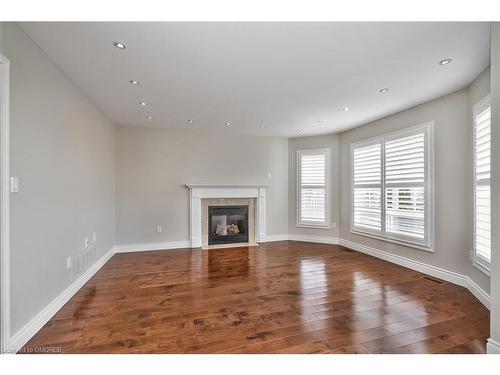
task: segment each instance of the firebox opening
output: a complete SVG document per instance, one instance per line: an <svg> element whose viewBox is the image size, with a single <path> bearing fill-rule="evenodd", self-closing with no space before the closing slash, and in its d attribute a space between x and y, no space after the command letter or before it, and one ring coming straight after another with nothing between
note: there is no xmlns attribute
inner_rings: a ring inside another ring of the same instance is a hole
<svg viewBox="0 0 500 375"><path fill-rule="evenodd" d="M248 205L242 206L208 206L208 234L208 245L249 242L248 227Z"/></svg>

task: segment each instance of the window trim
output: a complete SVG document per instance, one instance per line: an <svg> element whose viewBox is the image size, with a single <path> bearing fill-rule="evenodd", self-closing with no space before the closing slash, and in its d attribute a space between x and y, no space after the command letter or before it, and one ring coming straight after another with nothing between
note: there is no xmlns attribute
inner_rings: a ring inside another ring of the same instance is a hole
<svg viewBox="0 0 500 375"><path fill-rule="evenodd" d="M330 148L317 148L315 149L302 149L296 150L296 227L301 228L332 229L331 206L331 152ZM316 155L318 154L324 154L325 156L325 211L325 223L321 224L313 223L301 220L301 175L300 171L301 167L301 155Z"/></svg>
<svg viewBox="0 0 500 375"><path fill-rule="evenodd" d="M479 100L472 108L472 146L473 152L472 163L473 177L472 175L473 189L473 231L472 244L471 259L474 267L489 276L491 271L491 260L489 261L477 253L475 248L476 226L475 222L476 212L476 177L477 175L476 170L475 141L476 143L475 134L475 129L476 125L475 122L476 114L481 112L489 106L491 111L491 94L489 93ZM491 117L490 119L490 133L491 131ZM491 191L491 177L490 179L490 193ZM491 194L490 196L490 206L491 204ZM490 157L490 164L491 162L491 155ZM490 220L491 218L491 211L490 213ZM490 150L491 148L491 142L490 144Z"/></svg>
<svg viewBox="0 0 500 375"><path fill-rule="evenodd" d="M350 144L350 179L351 183L350 190L350 231L351 233L381 240L406 246L429 252L434 252L434 191L434 124L433 120L424 123L354 142ZM425 133L425 155L426 159L425 168L425 172L426 180L424 185L425 203L425 213L427 216L425 220L425 237L423 241L416 240L410 237L402 235L390 234L385 232L385 170L384 166L385 160L385 141L418 132L423 130ZM382 199L381 204L381 224L382 229L380 232L354 227L354 149L360 147L367 146L377 143L381 143L381 195Z"/></svg>

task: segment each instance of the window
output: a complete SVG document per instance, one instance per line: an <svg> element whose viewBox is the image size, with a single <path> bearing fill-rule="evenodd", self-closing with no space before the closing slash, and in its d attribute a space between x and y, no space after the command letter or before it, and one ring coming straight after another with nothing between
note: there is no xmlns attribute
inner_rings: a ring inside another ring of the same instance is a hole
<svg viewBox="0 0 500 375"><path fill-rule="evenodd" d="M432 124L426 124L356 143L351 145L352 171L352 210L351 231L390 240L429 250L432 246Z"/></svg>
<svg viewBox="0 0 500 375"><path fill-rule="evenodd" d="M474 225L473 258L474 262L479 268L489 272L489 266L491 259L491 177L490 173L491 169L491 141L490 137L491 131L491 111L490 98L489 95L475 105L473 110L474 122Z"/></svg>
<svg viewBox="0 0 500 375"><path fill-rule="evenodd" d="M312 150L297 150L297 226L325 228L330 228L330 149L316 149Z"/></svg>

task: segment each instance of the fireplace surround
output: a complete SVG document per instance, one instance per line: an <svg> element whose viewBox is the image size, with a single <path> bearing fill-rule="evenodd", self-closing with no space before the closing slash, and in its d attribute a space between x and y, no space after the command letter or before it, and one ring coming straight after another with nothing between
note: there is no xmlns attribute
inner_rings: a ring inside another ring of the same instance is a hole
<svg viewBox="0 0 500 375"><path fill-rule="evenodd" d="M190 244L192 248L196 248L200 247L207 249L215 245L208 245L208 206L249 205L248 216L248 244L252 245L265 240L266 232L266 186L262 185L221 185L199 184L185 184L189 190L190 216Z"/></svg>

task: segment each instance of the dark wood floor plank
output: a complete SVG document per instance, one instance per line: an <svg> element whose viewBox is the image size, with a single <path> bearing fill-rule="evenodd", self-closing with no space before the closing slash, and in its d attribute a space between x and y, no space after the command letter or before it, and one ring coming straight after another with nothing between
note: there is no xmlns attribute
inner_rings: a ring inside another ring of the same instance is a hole
<svg viewBox="0 0 500 375"><path fill-rule="evenodd" d="M70 300L23 348L44 346L59 347L63 353L383 353L484 353L486 338L489 334L489 312L465 289L449 283L438 284L422 278L422 274L339 246L288 241L281 241L254 247L215 249L207 251L189 249L117 254L78 291Z"/></svg>

